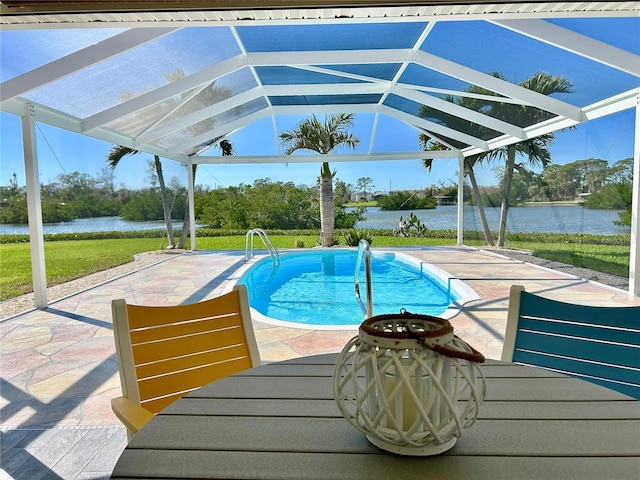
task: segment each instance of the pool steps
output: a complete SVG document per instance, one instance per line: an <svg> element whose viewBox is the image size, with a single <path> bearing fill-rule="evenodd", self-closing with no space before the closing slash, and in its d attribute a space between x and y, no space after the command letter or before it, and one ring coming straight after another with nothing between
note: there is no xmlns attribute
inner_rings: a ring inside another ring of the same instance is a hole
<svg viewBox="0 0 640 480"><path fill-rule="evenodd" d="M253 252L254 236L257 235L262 241L265 247L269 252L272 258L275 265L279 265L279 255L276 249L270 239L268 235L264 230L259 228L255 228L248 231L245 237L245 261L249 261L253 256Z"/></svg>

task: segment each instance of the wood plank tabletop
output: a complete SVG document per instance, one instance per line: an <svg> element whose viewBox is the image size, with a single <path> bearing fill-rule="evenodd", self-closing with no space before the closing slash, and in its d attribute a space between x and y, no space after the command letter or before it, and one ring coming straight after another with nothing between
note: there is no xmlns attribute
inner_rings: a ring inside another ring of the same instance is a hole
<svg viewBox="0 0 640 480"><path fill-rule="evenodd" d="M261 366L212 383L176 402L159 414L136 435L124 451L113 472L113 479L139 478L372 479L432 478L445 479L496 479L500 478L537 479L632 479L640 470L640 402L616 392L585 381L540 369L487 360L482 368L487 380L487 394L475 424L465 430L451 450L434 457L408 457L391 454L378 449L342 417L333 398L332 374L337 355L317 355Z"/></svg>

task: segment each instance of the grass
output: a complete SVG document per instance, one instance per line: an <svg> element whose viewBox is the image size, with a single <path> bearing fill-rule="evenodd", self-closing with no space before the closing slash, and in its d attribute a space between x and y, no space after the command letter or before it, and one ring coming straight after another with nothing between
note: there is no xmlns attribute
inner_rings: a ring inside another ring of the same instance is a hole
<svg viewBox="0 0 640 480"><path fill-rule="evenodd" d="M108 240L88 240L49 242L45 242L45 262L48 287L68 281L99 271L120 265L132 261L136 253L158 250L158 239L127 239L121 240L112 239ZM0 244L0 300L5 300L32 291L32 276L29 243L24 243Z"/></svg>
<svg viewBox="0 0 640 480"><path fill-rule="evenodd" d="M158 238L124 238L116 239L45 241L47 285L52 286L132 261L136 253L158 250L165 247L166 242ZM507 247L534 251L535 256L624 277L628 276L630 250L628 245L611 245L557 241L528 241L520 239L506 243ZM1 243L0 248L0 301L24 294L32 291L32 280L29 243ZM450 238L404 238L374 234L372 247L450 245L456 242ZM197 250L245 250L245 235L197 237ZM301 242L306 248L317 246L318 235L287 235L275 234L269 236L277 249L296 248ZM465 240L465 245L482 246L483 242L479 240ZM256 250L263 248L261 240L255 237L254 246Z"/></svg>
<svg viewBox="0 0 640 480"><path fill-rule="evenodd" d="M513 248L521 248L533 251L536 256L542 258L563 263L623 277L629 276L630 251L630 246L585 244L577 243L571 244L535 243L531 242Z"/></svg>

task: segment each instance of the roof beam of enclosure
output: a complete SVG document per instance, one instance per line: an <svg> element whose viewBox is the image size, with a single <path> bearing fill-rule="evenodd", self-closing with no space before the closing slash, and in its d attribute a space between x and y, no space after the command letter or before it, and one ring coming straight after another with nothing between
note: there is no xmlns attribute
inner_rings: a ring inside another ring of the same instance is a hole
<svg viewBox="0 0 640 480"><path fill-rule="evenodd" d="M133 98L125 102L86 118L83 123L83 130L87 132L152 105L208 83L215 79L238 70L246 65L246 59L240 55L223 61L211 67Z"/></svg>
<svg viewBox="0 0 640 480"><path fill-rule="evenodd" d="M246 103L263 96L262 88L255 87L251 89L220 101L210 106L183 116L178 119L172 121L150 130L144 134L137 137L135 141L136 145L143 145L199 122L208 118L214 117L226 111L234 109Z"/></svg>
<svg viewBox="0 0 640 480"><path fill-rule="evenodd" d="M412 90L397 88L392 88L390 92L421 104L425 105L452 115L506 134L524 140L526 136L523 129L514 125L469 109L463 107L454 103L443 100L433 96Z"/></svg>
<svg viewBox="0 0 640 480"><path fill-rule="evenodd" d="M431 54L420 51L415 53L415 61L423 66L488 89L497 93L522 100L528 104L573 120L578 123L584 120L580 108L503 80Z"/></svg>
<svg viewBox="0 0 640 480"><path fill-rule="evenodd" d="M640 76L640 57L627 51L599 41L587 36L569 30L543 20L504 20L492 22L502 27L527 36L611 67L635 76Z"/></svg>
<svg viewBox="0 0 640 480"><path fill-rule="evenodd" d="M330 63L334 64L347 63L380 63L398 61L398 55L405 58L411 50L386 50L378 51L358 50L347 52L288 52L284 54L280 52L264 52L239 55L223 61L209 68L141 95L108 109L86 118L83 123L83 131L89 131L162 101L190 90L247 66L302 65L309 63Z"/></svg>
<svg viewBox="0 0 640 480"><path fill-rule="evenodd" d="M373 93L381 93L383 87L375 85L351 84L330 84L322 85L315 84L311 85L269 85L262 87L256 87L214 104L201 110L192 113L153 129L136 138L136 145L143 145L156 139L187 127L205 119L213 117L222 113L239 107L246 103L261 97L300 95L342 95Z"/></svg>
<svg viewBox="0 0 640 480"><path fill-rule="evenodd" d="M4 101L21 95L72 74L129 50L168 34L176 30L176 28L150 28L146 29L131 29L90 46L60 58L3 82L0 86L0 101Z"/></svg>
<svg viewBox="0 0 640 480"><path fill-rule="evenodd" d="M430 121L412 115L387 106L381 106L379 110L380 112L397 119L409 125L447 137L478 148L484 151L488 150L488 144L483 140L472 136Z"/></svg>
<svg viewBox="0 0 640 480"><path fill-rule="evenodd" d="M596 103L587 106L582 109L585 120L592 120L636 107L637 90L634 89ZM555 117L540 123L523 128L527 138L534 138L549 133L572 127L579 123L563 117ZM493 149L514 143L513 138L506 135L486 141L491 149ZM469 147L462 150L465 156L468 156L484 152L484 150L473 147Z"/></svg>
<svg viewBox="0 0 640 480"><path fill-rule="evenodd" d="M442 159L447 158L458 158L458 151L451 150L435 151L429 151L425 152L420 150L411 152L391 152L368 154L356 154L352 153L338 154L330 154L328 157L331 162L354 162L369 161L408 160L418 160L424 158ZM275 155L253 156L238 156L228 157L216 156L198 157L193 159L193 164L254 164L258 163L262 164L281 163L319 163L322 159L316 154L301 154L297 155Z"/></svg>
<svg viewBox="0 0 640 480"><path fill-rule="evenodd" d="M487 143L481 139L406 113L387 106L374 104L338 104L336 105L317 105L313 107L314 113L339 113L348 110L352 113L375 113L379 111L397 119L409 125L437 133L484 150L488 149ZM268 107L191 138L169 149L170 154L184 153L215 138L228 135L230 131L242 128L269 115L310 114L308 105L293 105L291 106L280 106Z"/></svg>
<svg viewBox="0 0 640 480"><path fill-rule="evenodd" d="M76 133L85 135L111 143L125 146L131 148L135 148L130 137L118 133L110 129L95 129L88 133L82 131L82 120L59 112L48 107L30 102L30 106L34 120L43 123ZM147 145L144 150L145 152L165 158L172 159L184 163L188 157L178 154L172 155L165 149L151 145ZM19 99L13 99L2 104L2 110L19 116L23 116L25 102Z"/></svg>
<svg viewBox="0 0 640 480"><path fill-rule="evenodd" d="M413 52L409 49L376 49L374 50L340 50L318 51L298 51L276 52L253 52L247 54L247 60L250 65L257 66L303 66L324 65L382 63L398 63L408 60ZM338 72L332 71L336 75Z"/></svg>

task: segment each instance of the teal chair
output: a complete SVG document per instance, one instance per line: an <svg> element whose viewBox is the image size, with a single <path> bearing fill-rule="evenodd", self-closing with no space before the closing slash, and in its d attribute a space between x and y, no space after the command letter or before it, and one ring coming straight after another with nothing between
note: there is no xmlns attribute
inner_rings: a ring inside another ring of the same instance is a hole
<svg viewBox="0 0 640 480"><path fill-rule="evenodd" d="M549 299L527 292L519 285L512 285L510 293L508 320L501 360L527 365L536 366L578 377L604 386L640 400L640 306L618 307L601 307L571 304Z"/></svg>

